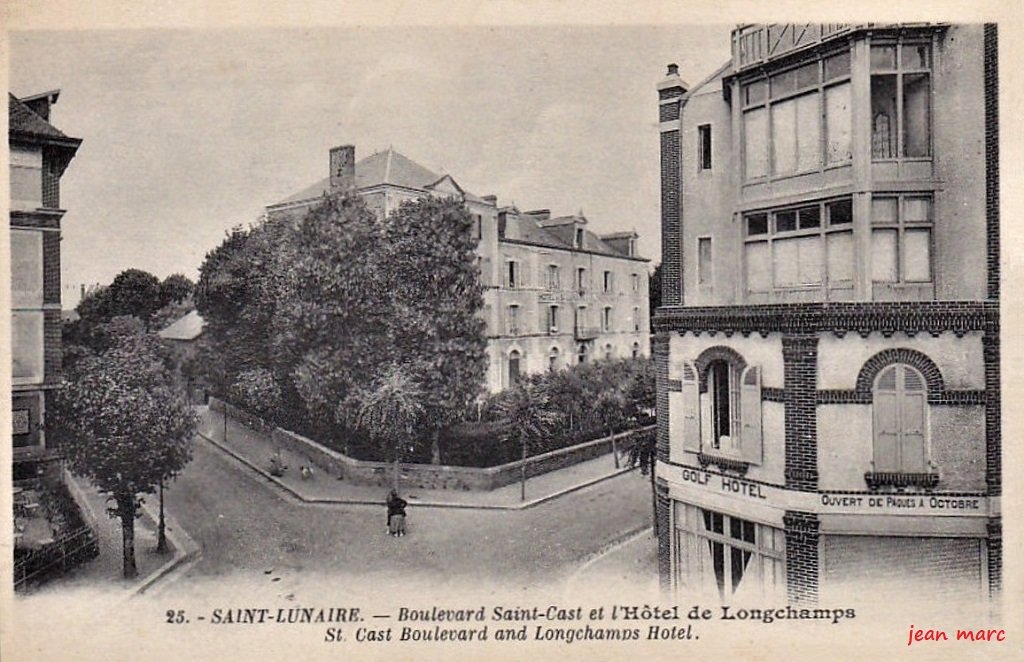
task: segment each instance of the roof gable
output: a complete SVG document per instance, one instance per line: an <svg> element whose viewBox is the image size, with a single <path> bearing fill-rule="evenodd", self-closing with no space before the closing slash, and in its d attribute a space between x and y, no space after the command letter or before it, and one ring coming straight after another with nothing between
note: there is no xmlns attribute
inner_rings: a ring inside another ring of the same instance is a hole
<svg viewBox="0 0 1024 662"><path fill-rule="evenodd" d="M20 134L45 138L53 138L65 140L70 140L70 138L36 113L29 106L18 99L14 95L9 93L9 134Z"/></svg>

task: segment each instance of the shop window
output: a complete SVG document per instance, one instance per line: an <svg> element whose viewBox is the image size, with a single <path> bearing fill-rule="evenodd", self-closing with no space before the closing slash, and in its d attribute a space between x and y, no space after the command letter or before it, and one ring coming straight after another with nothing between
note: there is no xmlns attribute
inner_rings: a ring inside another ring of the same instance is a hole
<svg viewBox="0 0 1024 662"><path fill-rule="evenodd" d="M924 196L877 196L872 199L872 228L871 239L872 245L871 266L872 280L877 283L926 283L932 280L932 252L931 241L932 221L931 198Z"/></svg>
<svg viewBox="0 0 1024 662"><path fill-rule="evenodd" d="M871 71L872 155L873 159L886 159L906 157L929 157L931 153L931 85L930 81L931 51L928 44L905 44L901 45L871 45Z"/></svg>
<svg viewBox="0 0 1024 662"><path fill-rule="evenodd" d="M698 170L710 170L712 166L712 133L710 124L707 124L698 126Z"/></svg>
<svg viewBox="0 0 1024 662"><path fill-rule="evenodd" d="M512 387L519 383L522 375L521 370L521 356L520 352L516 350L512 350L509 354L508 361L508 375L509 381L508 386Z"/></svg>
<svg viewBox="0 0 1024 662"><path fill-rule="evenodd" d="M878 472L907 473L925 473L927 465L926 440L926 406L927 398L925 380L917 370L905 364L894 364L881 371L875 380L872 403L874 448L873 457L873 471Z"/></svg>

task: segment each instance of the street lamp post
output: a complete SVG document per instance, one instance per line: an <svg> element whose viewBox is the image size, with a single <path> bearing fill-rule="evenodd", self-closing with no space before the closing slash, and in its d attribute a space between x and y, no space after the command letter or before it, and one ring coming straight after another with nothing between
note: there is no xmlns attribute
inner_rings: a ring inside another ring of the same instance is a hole
<svg viewBox="0 0 1024 662"><path fill-rule="evenodd" d="M157 553L167 553L167 546L165 530L164 501L164 481L161 479L159 486L159 516Z"/></svg>

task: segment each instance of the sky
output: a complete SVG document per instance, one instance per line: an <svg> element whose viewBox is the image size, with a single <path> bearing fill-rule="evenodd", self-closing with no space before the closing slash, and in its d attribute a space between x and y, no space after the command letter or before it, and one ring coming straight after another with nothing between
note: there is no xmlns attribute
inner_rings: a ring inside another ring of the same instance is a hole
<svg viewBox="0 0 1024 662"><path fill-rule="evenodd" d="M327 176L329 147L354 143L358 159L389 146L436 172L451 174L465 189L523 209L550 208L555 215L583 211L595 232L637 230L641 255L660 261L659 165L656 87L670 62L678 62L683 79L696 84L729 58L729 25L659 27L601 26L268 28L14 32L10 34L10 90L20 97L59 87L62 93L50 120L65 133L85 140L62 180L62 204L66 209L62 250L63 284L109 283L119 271L135 266L163 277L177 271L195 279L205 254L221 242L227 229L255 221L262 209Z"/></svg>

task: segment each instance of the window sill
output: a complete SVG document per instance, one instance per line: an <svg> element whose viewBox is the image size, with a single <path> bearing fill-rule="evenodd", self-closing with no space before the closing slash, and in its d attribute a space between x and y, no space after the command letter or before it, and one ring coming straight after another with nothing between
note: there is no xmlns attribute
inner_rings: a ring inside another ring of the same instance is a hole
<svg viewBox="0 0 1024 662"><path fill-rule="evenodd" d="M751 463L738 458L715 454L711 454L701 451L697 456L698 461L703 469L711 465L715 465L724 473L730 473L742 476L746 474Z"/></svg>
<svg viewBox="0 0 1024 662"><path fill-rule="evenodd" d="M882 487L893 487L897 488L916 487L928 489L936 487L939 482L939 474L934 472L920 473L890 472L866 472L864 476L869 489L876 490Z"/></svg>

